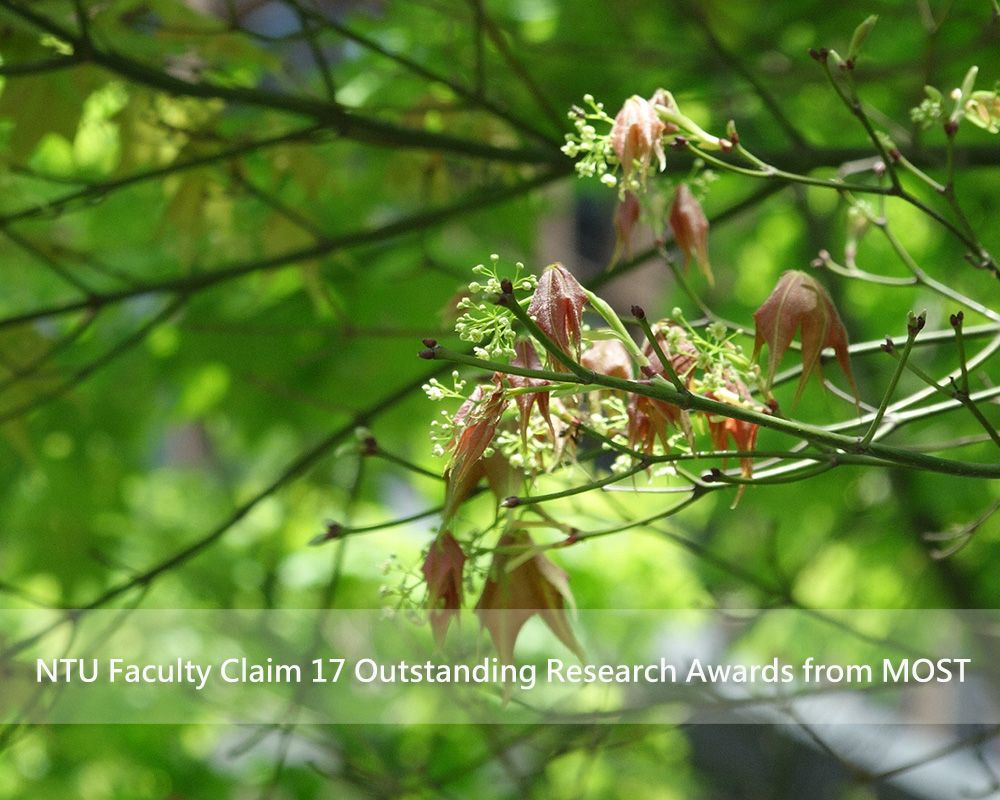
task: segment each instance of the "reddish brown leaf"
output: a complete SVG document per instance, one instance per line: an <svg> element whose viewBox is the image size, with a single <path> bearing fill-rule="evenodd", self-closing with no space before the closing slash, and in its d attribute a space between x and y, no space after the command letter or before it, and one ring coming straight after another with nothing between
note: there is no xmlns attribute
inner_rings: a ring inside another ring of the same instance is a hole
<svg viewBox="0 0 1000 800"><path fill-rule="evenodd" d="M622 343L616 339L596 340L582 355L581 364L588 369L604 375L626 379L632 379L632 363L628 352Z"/></svg>
<svg viewBox="0 0 1000 800"><path fill-rule="evenodd" d="M498 503L516 493L523 487L524 476L522 471L512 466L502 453L496 451L491 455L482 459L483 471L488 487Z"/></svg>
<svg viewBox="0 0 1000 800"><path fill-rule="evenodd" d="M689 268L692 257L696 260L700 269L710 284L714 285L714 277L708 255L708 242L709 222L700 204L686 184L681 183L676 188L669 218L669 222L675 241L685 256L685 269Z"/></svg>
<svg viewBox="0 0 1000 800"><path fill-rule="evenodd" d="M690 340L685 329L669 320L663 320L652 326L659 348L668 358L674 371L686 384L690 384L698 356L698 350ZM649 341L643 344L643 352L648 357L651 369L658 374L666 376L665 369Z"/></svg>
<svg viewBox="0 0 1000 800"><path fill-rule="evenodd" d="M538 411L546 421L554 438L555 434L550 414L550 397L548 392L543 391L515 395L515 400L520 413L520 429L522 442L526 442L528 427L533 406L537 405ZM542 365L530 340L520 339L515 344L515 358L511 361L512 365L532 369L541 369ZM541 379L512 375L508 375L508 381L513 388L536 387L547 386L549 382Z"/></svg>
<svg viewBox="0 0 1000 800"><path fill-rule="evenodd" d="M587 299L583 288L572 274L561 264L555 263L545 269L529 305L527 313L547 336L567 355L578 358L582 321L582 311ZM556 362L552 366L557 369L563 368Z"/></svg>
<svg viewBox="0 0 1000 800"><path fill-rule="evenodd" d="M435 639L439 646L443 646L447 630L453 617L457 615L461 606L462 592L462 575L466 557L460 546L449 531L445 530L440 533L431 545L422 568L427 587L427 603L429 619Z"/></svg>
<svg viewBox="0 0 1000 800"><path fill-rule="evenodd" d="M767 385L771 384L778 365L797 331L801 331L802 359L803 371L794 397L798 400L810 375L820 369L820 356L824 347L832 347L854 395L858 396L850 364L846 331L835 306L826 290L811 276L801 271L788 271L783 273L772 293L754 315L756 330L754 353L755 360L765 342L769 347L767 377Z"/></svg>
<svg viewBox="0 0 1000 800"><path fill-rule="evenodd" d="M478 385L472 395L458 410L452 422L462 430L451 444L452 455L445 473L446 487L443 521L446 525L462 503L470 494L484 474L483 454L492 441L507 404L502 378L498 372L495 376L492 391L485 385Z"/></svg>
<svg viewBox="0 0 1000 800"><path fill-rule="evenodd" d="M475 608L482 625L487 628L500 658L512 664L516 639L523 625L536 613L565 645L582 659L583 651L576 639L565 613L566 603L572 601L566 575L541 553L536 553L522 561L524 549L533 547L533 542L526 531L507 532L499 541L482 595ZM518 563L512 570L508 567L513 563Z"/></svg>
<svg viewBox="0 0 1000 800"><path fill-rule="evenodd" d="M644 171L648 168L654 156L657 158L661 172L665 167L665 155L661 139L667 127L655 110L655 103L636 95L627 99L615 118L610 134L612 146L626 175L632 173L636 160Z"/></svg>
<svg viewBox="0 0 1000 800"><path fill-rule="evenodd" d="M631 192L626 192L623 199L618 204L614 218L614 225L616 233L615 256L613 260L617 261L620 254L624 252L626 258L631 258L632 254L631 240L634 229L640 217L640 206L637 196Z"/></svg>
<svg viewBox="0 0 1000 800"><path fill-rule="evenodd" d="M631 395L627 409L628 418L627 433L630 448L648 454L652 452L656 442L660 441L664 449L669 449L668 429L679 424L681 417L681 409L671 404L638 395Z"/></svg>
<svg viewBox="0 0 1000 800"><path fill-rule="evenodd" d="M632 394L628 407L628 436L630 447L645 453L651 452L658 439L664 448L668 448L668 428L678 427L691 437L690 427L685 413L677 406L660 400ZM691 381L698 353L694 345L690 342L684 329L666 320L656 324L653 328L659 348L669 360L674 371L686 385ZM649 361L650 370L661 376L668 377L666 371L651 344L647 341L642 348Z"/></svg>
<svg viewBox="0 0 1000 800"><path fill-rule="evenodd" d="M754 451L759 426L753 423L726 417L706 414L712 445L718 450L727 450L730 438L736 450L745 451ZM725 390L710 391L705 395L728 404L750 406L762 413L766 413L766 409L755 404L749 389L738 376L729 376L726 380ZM752 477L753 461L752 457L742 457L741 462L741 470L744 477Z"/></svg>

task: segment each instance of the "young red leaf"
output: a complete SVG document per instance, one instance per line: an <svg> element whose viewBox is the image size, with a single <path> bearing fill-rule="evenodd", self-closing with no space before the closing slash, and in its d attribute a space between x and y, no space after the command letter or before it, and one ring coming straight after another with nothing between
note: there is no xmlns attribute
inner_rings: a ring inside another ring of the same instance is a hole
<svg viewBox="0 0 1000 800"><path fill-rule="evenodd" d="M444 530L437 537L430 547L422 568L427 587L427 603L429 619L435 639L439 646L443 646L447 630L453 617L457 615L461 606L462 592L462 575L466 557L460 546L449 531Z"/></svg>
<svg viewBox="0 0 1000 800"><path fill-rule="evenodd" d="M757 424L726 417L713 417L709 416L708 423L711 437L714 447L719 450L723 450L727 448L729 437L733 440L735 449L743 451L751 451L755 449L758 428ZM741 471L744 478L751 478L753 469L753 458L744 456L741 460ZM731 508L735 508L745 492L746 484L739 486L732 504Z"/></svg>
<svg viewBox="0 0 1000 800"><path fill-rule="evenodd" d="M663 320L652 326L659 348L668 358L675 374L689 385L698 357L698 350L690 340L685 329L670 320ZM643 346L643 352L649 360L651 369L657 374L666 377L666 371L650 342L646 341Z"/></svg>
<svg viewBox="0 0 1000 800"><path fill-rule="evenodd" d="M565 353L573 357L578 357L582 322L582 311L587 299L583 288L572 274L561 264L555 263L545 269L529 305L527 312L545 334ZM557 363L552 366L557 369L561 366Z"/></svg>
<svg viewBox="0 0 1000 800"><path fill-rule="evenodd" d="M660 118L655 108L655 104L637 95L634 95L627 99L615 118L610 134L612 146L626 176L632 172L637 160L643 173L648 168L654 156L658 159L660 172L665 168L665 155L661 139L667 127Z"/></svg>
<svg viewBox="0 0 1000 800"><path fill-rule="evenodd" d="M477 386L472 395L457 411L453 423L462 430L451 444L452 454L445 473L446 489L443 515L444 525L448 523L463 501L468 497L485 473L483 455L492 441L507 404L502 377L498 372L495 376L492 392L484 385Z"/></svg>
<svg viewBox="0 0 1000 800"><path fill-rule="evenodd" d="M726 450L731 438L735 450L754 451L759 426L753 423L726 417L706 414L710 436L716 450ZM733 374L725 378L725 387L707 393L706 396L731 405L749 407L761 413L768 413L767 409L754 402L750 390L740 378ZM750 456L741 457L741 470L744 477L752 478L753 460Z"/></svg>
<svg viewBox="0 0 1000 800"><path fill-rule="evenodd" d="M616 240L613 261L617 261L623 251L627 258L631 258L632 252L631 241L633 231L640 217L640 206L637 196L632 192L626 192L623 198L618 204L614 217L614 225L616 233Z"/></svg>
<svg viewBox="0 0 1000 800"><path fill-rule="evenodd" d="M534 545L527 532L520 530L504 534L500 539L482 595L475 608L482 624L487 629L498 653L503 662L512 663L516 639L523 625L536 613L565 645L582 659L583 651L576 639L565 613L566 603L573 603L566 575L541 553L534 553L524 561L524 550ZM513 569L508 569L513 562L517 564Z"/></svg>
<svg viewBox="0 0 1000 800"><path fill-rule="evenodd" d="M850 365L846 330L828 293L812 276L800 271L788 271L783 273L772 293L754 315L756 330L754 358L758 356L763 344L768 344L767 386L771 384L778 365L797 331L801 330L802 360L803 368L795 396L798 400L810 375L820 369L820 356L824 347L832 347L854 395L858 396Z"/></svg>
<svg viewBox="0 0 1000 800"><path fill-rule="evenodd" d="M632 395L628 407L628 436L630 447L646 453L651 453L657 439L668 449L668 427L678 427L691 437L689 421L682 409L670 403L638 395ZM654 326L653 330L660 349L668 359L676 375L686 384L690 383L698 354L697 349L689 340L683 328L669 321L664 321ZM643 347L643 352L648 358L650 371L663 377L668 377L665 368L650 343L646 342Z"/></svg>
<svg viewBox="0 0 1000 800"><path fill-rule="evenodd" d="M676 188L669 218L669 222L675 241L685 256L685 269L689 268L691 258L695 259L710 285L714 285L714 277L708 254L708 241L709 223L700 204L686 184L681 183Z"/></svg>
<svg viewBox="0 0 1000 800"><path fill-rule="evenodd" d="M665 449L669 449L668 427L679 425L681 418L681 409L671 404L638 395L631 395L627 409L628 420L627 433L630 448L647 454L651 453L658 439Z"/></svg>
<svg viewBox="0 0 1000 800"><path fill-rule="evenodd" d="M515 400L520 413L520 430L522 441L526 443L527 433L530 417L533 406L537 405L538 410L547 423L554 439L555 434L550 413L550 397L548 392L542 391L515 395ZM531 342L526 339L520 339L515 344L515 358L511 361L512 365L532 369L541 369L542 365ZM548 385L548 381L539 379L514 375L508 375L508 381L513 388L542 387Z"/></svg>
<svg viewBox="0 0 1000 800"><path fill-rule="evenodd" d="M588 369L604 375L626 379L632 379L632 363L628 352L622 343L616 339L607 339L594 341L590 348L584 352L581 358L581 364Z"/></svg>

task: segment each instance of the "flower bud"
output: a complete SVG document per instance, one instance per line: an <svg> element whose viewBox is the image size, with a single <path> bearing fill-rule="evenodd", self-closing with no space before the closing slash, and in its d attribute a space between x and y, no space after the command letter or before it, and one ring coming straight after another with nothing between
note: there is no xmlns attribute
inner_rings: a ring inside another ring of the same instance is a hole
<svg viewBox="0 0 1000 800"><path fill-rule="evenodd" d="M566 354L575 357L579 355L583 308L587 300L583 288L572 274L559 263L549 265L543 273L527 310L528 314L545 334Z"/></svg>
<svg viewBox="0 0 1000 800"><path fill-rule="evenodd" d="M685 256L685 268L689 266L691 258L694 257L710 285L714 285L714 277L708 255L708 239L709 223L700 204L691 192L687 185L682 183L677 186L669 218L669 222L675 241Z"/></svg>
<svg viewBox="0 0 1000 800"><path fill-rule="evenodd" d="M964 106L966 118L973 124L994 134L1000 132L1000 93L993 91L974 91Z"/></svg>
<svg viewBox="0 0 1000 800"><path fill-rule="evenodd" d="M661 139L666 127L656 111L655 103L633 94L625 103L616 116L611 131L611 143L626 176L632 173L636 161L639 162L641 170L646 171L655 155L658 161L660 171L666 168L665 157Z"/></svg>
<svg viewBox="0 0 1000 800"><path fill-rule="evenodd" d="M616 254L623 251L628 259L632 256L631 240L634 229L640 217L640 206L637 196L632 192L626 192L618 206L614 218L614 225L616 233L616 241L615 250Z"/></svg>

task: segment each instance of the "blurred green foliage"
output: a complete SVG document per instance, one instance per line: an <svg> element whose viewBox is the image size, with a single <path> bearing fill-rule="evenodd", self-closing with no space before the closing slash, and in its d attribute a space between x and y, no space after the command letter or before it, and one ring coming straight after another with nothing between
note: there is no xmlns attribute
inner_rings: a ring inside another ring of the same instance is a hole
<svg viewBox="0 0 1000 800"><path fill-rule="evenodd" d="M469 200L549 171L547 187L395 236L364 241L182 294L183 306L125 347L120 346L165 308L171 293L135 291L134 297L0 328L0 573L6 605L80 606L205 536L331 430L348 431L328 454L260 503L197 556L115 601L165 607L310 607L325 601L332 574L337 607L376 607L387 558L413 571L435 527L434 517L313 550L305 545L329 520L360 527L439 505L442 485L376 458L362 459L352 429L363 421L386 450L439 473L443 465L431 456L427 422L439 411L417 388L429 366L415 357L424 335L457 345L441 313L476 265L495 251L538 270L556 256L575 267L574 214L580 204L597 204L602 241L609 241L614 194L578 181L558 151L569 107L588 91L611 105L664 86L710 131L736 118L742 139L773 162L834 176L842 152L871 148L805 51L823 45L845 50L855 25L869 13L880 14L856 70L861 93L876 121L939 176L944 133L916 129L907 116L929 82L948 92L975 63L984 88L1000 77L1000 29L987 2L763 3L522 0L250 4L235 26L226 22L226 4L147 0L83 3L94 45L121 60L101 65L24 17L19 6L77 32L76 3L48 0L43 3L0 2L0 53L5 67L80 58L57 67L7 76L0 90L0 319L170 281L188 281ZM240 752L249 731L185 728L64 728L17 733L0 761L0 798L248 798L502 796L678 798L717 797L682 731L629 728L496 730L293 730ZM996 484L927 474L845 467L805 482L750 489L734 512L728 495L711 495L668 523L598 539L558 553L582 608L765 606L789 600L813 607L985 607L1000 604L997 521L987 522L960 554L940 561L920 535L970 522L1000 495ZM846 209L828 189L786 188L711 232L717 283L703 295L717 313L745 325L784 269L805 268L820 248L842 252ZM297 31L314 26L337 102L357 114L414 131L544 153L543 163L505 163L435 147L383 144L375 134L337 136L338 123L212 161L213 154L309 128L315 120L237 97L242 89L329 103L314 53ZM927 307L930 329L946 328L955 305L918 288L886 289L825 275L854 342L904 333L906 311ZM963 262L961 246L912 208L890 201L893 229L930 274L990 307L997 281ZM1000 151L986 130L961 130L958 193L986 248L1000 253L996 189ZM657 512L663 496L609 494L571 499L552 508L562 521L583 527ZM656 261L611 283L616 298L642 301L651 316L691 305ZM953 414L905 427L895 440L914 446L979 433L974 420ZM851 406L811 384L795 416L819 423L850 417ZM877 352L854 361L863 398L876 403L892 370ZM869 234L859 250L858 264L874 273L905 275L884 240ZM759 187L724 174L704 202L711 217ZM236 95L181 97L146 74L232 89ZM957 365L951 344L918 350L920 366L939 375ZM746 74L766 88L809 145L791 142ZM358 41L359 36L471 91L467 97ZM523 134L476 103L481 95L543 133ZM968 460L997 461L992 443L958 450ZM410 383L414 390L373 416L378 401ZM972 375L977 389L997 380L985 367ZM782 438L764 431L760 448L783 447ZM486 498L468 518L489 517ZM904 375L900 396L921 386ZM697 544L684 548L663 529Z"/></svg>

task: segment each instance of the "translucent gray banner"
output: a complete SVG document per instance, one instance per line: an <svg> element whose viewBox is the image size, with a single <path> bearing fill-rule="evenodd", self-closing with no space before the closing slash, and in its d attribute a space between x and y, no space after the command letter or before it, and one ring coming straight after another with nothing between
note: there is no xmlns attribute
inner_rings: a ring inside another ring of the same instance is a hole
<svg viewBox="0 0 1000 800"><path fill-rule="evenodd" d="M420 614L333 610L107 610L79 612L0 608L0 722L75 724L264 724L294 722L306 724L632 723L991 724L1000 723L1000 611L889 610L813 611L626 610L580 611L567 617L582 652L575 654L534 614L520 630L512 664L499 658L488 634L515 630L529 612L466 613L452 624L444 649L438 647Z"/></svg>

